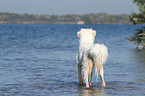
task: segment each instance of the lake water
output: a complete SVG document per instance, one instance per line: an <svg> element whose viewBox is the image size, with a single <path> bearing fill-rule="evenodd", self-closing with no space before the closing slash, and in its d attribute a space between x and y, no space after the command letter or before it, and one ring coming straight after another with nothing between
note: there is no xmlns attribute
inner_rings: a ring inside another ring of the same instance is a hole
<svg viewBox="0 0 145 96"><path fill-rule="evenodd" d="M33 24L28 25L14 24L1 24L0 27L0 96L97 96L145 96L145 51L136 49L132 44L128 44L125 37L130 37L136 30L136 29L141 27L142 25L131 26L129 25L67 25L43 25L39 24L37 25ZM96 36L95 43L103 43L108 47L109 51L109 56L107 62L104 66L104 72L106 84L107 86L104 88L101 87L101 81L99 77L97 82L95 76L93 76L92 85L89 89L85 89L85 85L81 86L78 85L77 70L77 66L75 58L76 56L79 44L78 42L78 38L76 34L81 28L93 28L97 32Z"/></svg>

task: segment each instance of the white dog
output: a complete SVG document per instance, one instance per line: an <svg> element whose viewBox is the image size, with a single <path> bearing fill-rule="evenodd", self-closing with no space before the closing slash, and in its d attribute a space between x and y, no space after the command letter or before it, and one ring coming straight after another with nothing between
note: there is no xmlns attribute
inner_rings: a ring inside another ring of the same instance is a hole
<svg viewBox="0 0 145 96"><path fill-rule="evenodd" d="M83 84L83 81L81 71L83 65L84 77L84 79L86 83L86 87L89 87L91 85L92 73L93 69L95 69L95 72L98 78L98 73L99 73L102 80L102 86L106 86L104 79L103 70L103 63L105 63L108 55L108 51L107 47L102 44L94 44L95 34L96 36L96 31L91 29L81 29L78 33L77 31L77 35L79 38L79 45L80 43L78 53L76 57L77 62L78 66L78 72L79 84Z"/></svg>

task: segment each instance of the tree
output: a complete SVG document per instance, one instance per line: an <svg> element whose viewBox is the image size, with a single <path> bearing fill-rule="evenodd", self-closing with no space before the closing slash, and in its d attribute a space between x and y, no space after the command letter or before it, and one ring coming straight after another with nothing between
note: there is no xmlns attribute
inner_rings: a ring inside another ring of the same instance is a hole
<svg viewBox="0 0 145 96"><path fill-rule="evenodd" d="M133 25L138 24L145 24L145 0L134 0L133 2L138 6L139 6L140 13L136 14L137 13L133 13L129 18L131 22L132 20ZM129 39L129 40L134 42L137 46L137 47L141 44L144 49L145 47L145 27L140 28L142 29L137 29L137 31L134 35L127 39Z"/></svg>

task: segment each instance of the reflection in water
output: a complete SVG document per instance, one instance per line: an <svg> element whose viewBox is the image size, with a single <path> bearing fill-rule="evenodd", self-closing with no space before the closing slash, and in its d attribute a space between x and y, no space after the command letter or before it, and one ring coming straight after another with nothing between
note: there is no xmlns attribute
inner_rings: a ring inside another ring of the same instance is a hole
<svg viewBox="0 0 145 96"><path fill-rule="evenodd" d="M145 74L144 76L145 72L145 50L134 49L132 52L133 58L134 60L133 61L135 62L134 67L135 71L134 69L134 74L137 78L138 77L136 81L141 82L145 82Z"/></svg>
<svg viewBox="0 0 145 96"><path fill-rule="evenodd" d="M94 89L93 87L87 88L86 88L82 86L78 86L78 93L80 93L80 96L103 96L104 93L105 95L104 88L106 87L102 87L101 89ZM95 85L95 87L96 87L96 86Z"/></svg>
<svg viewBox="0 0 145 96"><path fill-rule="evenodd" d="M134 49L132 53L132 55L133 55L135 60L139 63L145 63L145 50L135 49Z"/></svg>
<svg viewBox="0 0 145 96"><path fill-rule="evenodd" d="M142 50L142 54L141 54L143 62L145 63L145 50Z"/></svg>

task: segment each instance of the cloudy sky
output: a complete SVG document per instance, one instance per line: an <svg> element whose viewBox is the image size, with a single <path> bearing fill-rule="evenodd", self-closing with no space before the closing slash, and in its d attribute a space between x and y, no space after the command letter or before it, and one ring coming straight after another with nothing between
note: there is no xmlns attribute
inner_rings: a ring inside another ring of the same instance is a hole
<svg viewBox="0 0 145 96"><path fill-rule="evenodd" d="M0 12L21 13L20 14L28 13L31 14L36 14L41 15L39 14L57 15L75 14L81 14L94 13L98 13L105 12L109 14L124 14L122 13L131 14L132 12L139 13L138 8L133 2L133 0L0 0Z"/></svg>

